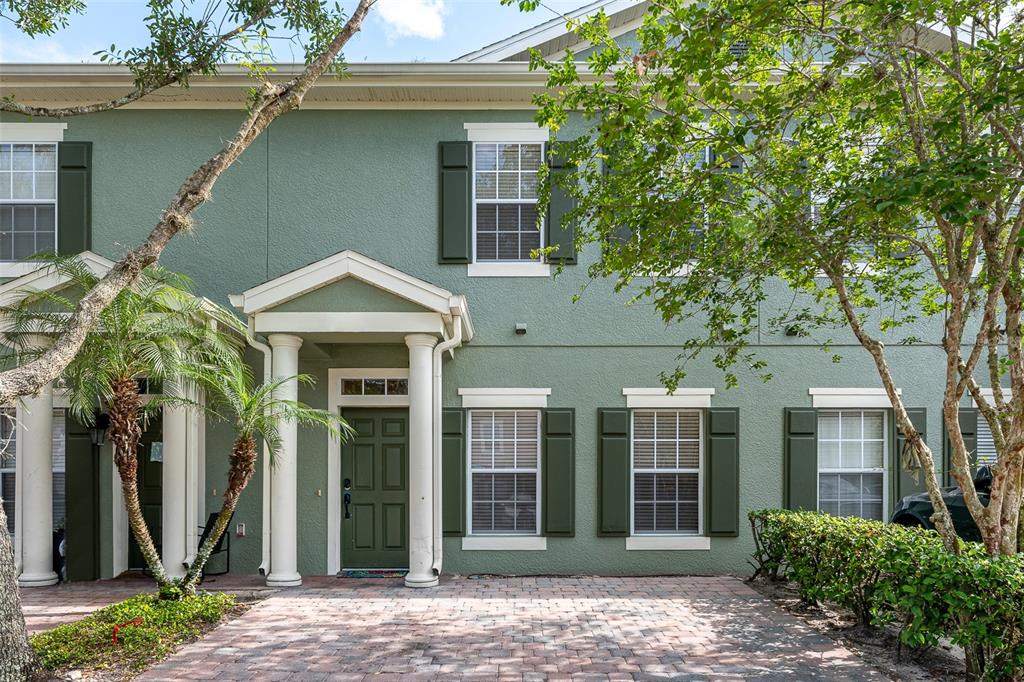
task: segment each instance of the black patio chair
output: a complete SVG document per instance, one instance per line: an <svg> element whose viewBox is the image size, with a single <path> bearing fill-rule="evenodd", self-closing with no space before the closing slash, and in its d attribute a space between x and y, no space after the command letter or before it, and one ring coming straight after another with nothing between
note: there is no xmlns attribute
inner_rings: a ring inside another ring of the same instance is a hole
<svg viewBox="0 0 1024 682"><path fill-rule="evenodd" d="M216 576L228 574L230 570L230 528L234 513L229 520L226 529L211 553L210 558L217 555L222 554L226 554L226 567L223 571L215 572L207 571L205 565L202 574L202 580L209 576ZM216 524L218 517L218 513L210 513L206 524L200 527L202 533L199 542L200 547L204 544Z"/></svg>

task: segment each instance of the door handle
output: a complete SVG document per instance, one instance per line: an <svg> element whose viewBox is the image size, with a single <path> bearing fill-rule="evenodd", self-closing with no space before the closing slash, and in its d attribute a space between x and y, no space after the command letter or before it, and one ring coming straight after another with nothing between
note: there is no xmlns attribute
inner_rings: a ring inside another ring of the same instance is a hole
<svg viewBox="0 0 1024 682"><path fill-rule="evenodd" d="M344 519L351 519L350 509L351 499L351 494L350 489L351 483L350 479L346 478L343 483L344 489L343 502L344 500Z"/></svg>

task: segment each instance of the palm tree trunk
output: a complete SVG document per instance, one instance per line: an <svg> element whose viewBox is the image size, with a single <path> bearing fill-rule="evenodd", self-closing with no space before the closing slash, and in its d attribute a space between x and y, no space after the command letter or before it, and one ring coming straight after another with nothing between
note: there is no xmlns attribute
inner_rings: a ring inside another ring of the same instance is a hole
<svg viewBox="0 0 1024 682"><path fill-rule="evenodd" d="M29 678L35 666L35 657L30 645L20 599L13 547L7 527L7 518L0 503L0 682L20 682Z"/></svg>
<svg viewBox="0 0 1024 682"><path fill-rule="evenodd" d="M115 463L120 477L129 526L143 556L158 586L162 587L170 583L163 566L162 562L144 518L139 500L137 478L138 465L137 452L142 433L139 421L141 402L137 383L134 378L118 379L113 382L114 395L109 408L111 440L115 447Z"/></svg>
<svg viewBox="0 0 1024 682"><path fill-rule="evenodd" d="M257 455L256 440L250 436L239 436L233 445L230 461L228 484L225 489L222 505L214 527L199 550L195 559L182 582L182 588L185 594L193 594L202 575L202 571L208 561L213 550L226 530L242 492L248 484L255 472Z"/></svg>

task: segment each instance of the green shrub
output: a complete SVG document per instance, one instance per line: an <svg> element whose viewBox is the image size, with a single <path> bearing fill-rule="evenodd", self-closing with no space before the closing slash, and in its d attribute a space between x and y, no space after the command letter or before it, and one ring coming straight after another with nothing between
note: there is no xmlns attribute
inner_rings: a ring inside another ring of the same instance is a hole
<svg viewBox="0 0 1024 682"><path fill-rule="evenodd" d="M902 641L911 646L934 645L944 636L964 648L979 667L977 673L989 679L1024 679L1024 556L989 558L979 544L965 543L959 556L946 551L936 532L853 518L840 518L817 513L764 510L749 513L755 539L754 574L792 579L804 599L828 601L850 608L862 623L897 623Z"/></svg>
<svg viewBox="0 0 1024 682"><path fill-rule="evenodd" d="M165 600L154 594L142 594L101 609L82 619L33 636L32 645L42 665L49 670L114 667L136 672L169 654L179 645L200 635L204 626L219 622L235 603L234 596L220 593L206 593L175 600ZM113 644L113 631L115 626L131 622L138 618L140 623L126 625L118 630L118 644Z"/></svg>

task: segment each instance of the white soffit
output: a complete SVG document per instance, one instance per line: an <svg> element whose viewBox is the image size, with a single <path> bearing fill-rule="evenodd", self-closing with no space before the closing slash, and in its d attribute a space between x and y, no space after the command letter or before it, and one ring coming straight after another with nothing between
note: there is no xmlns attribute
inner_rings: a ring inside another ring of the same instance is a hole
<svg viewBox="0 0 1024 682"><path fill-rule="evenodd" d="M884 389L880 388L811 388L807 390L812 399L812 407L817 408L892 408L891 403ZM902 395L902 390L897 388L897 394Z"/></svg>
<svg viewBox="0 0 1024 682"><path fill-rule="evenodd" d="M705 409L711 407L711 399L715 392L715 388L678 388L671 394L663 387L656 388L623 388L621 393L625 396L627 408L696 408Z"/></svg>
<svg viewBox="0 0 1024 682"><path fill-rule="evenodd" d="M458 393L462 398L462 408L547 408L548 397L551 393L551 388L459 388Z"/></svg>

